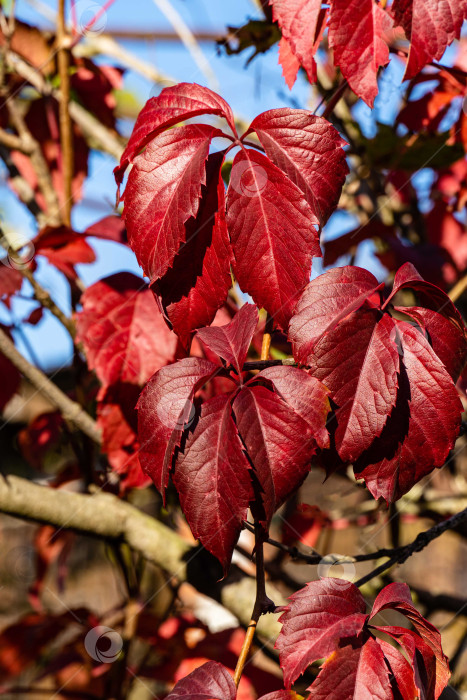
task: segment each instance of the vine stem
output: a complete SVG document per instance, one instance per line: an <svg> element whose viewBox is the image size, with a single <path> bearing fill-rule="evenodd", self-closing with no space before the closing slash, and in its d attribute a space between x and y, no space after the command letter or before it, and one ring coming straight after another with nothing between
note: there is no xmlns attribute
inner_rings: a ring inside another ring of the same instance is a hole
<svg viewBox="0 0 467 700"><path fill-rule="evenodd" d="M258 621L262 614L273 611L275 607L273 602L266 596L265 579L264 554L263 550L264 536L264 532L259 524L256 520L254 525L255 537L256 573L256 597L250 622L248 625L245 637L237 663L234 675L234 681L237 688L250 653Z"/></svg>
<svg viewBox="0 0 467 700"><path fill-rule="evenodd" d="M58 6L57 27L58 57L58 62L60 81L60 91L61 95L59 103L60 131L62 162L62 174L64 186L64 198L62 220L65 225L70 226L71 220L72 192L73 166L73 137L71 119L69 111L70 91L69 69L70 65L69 38L66 31L65 20L65 0L59 0Z"/></svg>

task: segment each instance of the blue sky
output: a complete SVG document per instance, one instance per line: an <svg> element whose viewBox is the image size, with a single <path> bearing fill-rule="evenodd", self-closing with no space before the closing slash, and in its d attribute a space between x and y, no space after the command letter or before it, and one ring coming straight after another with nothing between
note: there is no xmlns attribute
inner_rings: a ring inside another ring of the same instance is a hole
<svg viewBox="0 0 467 700"><path fill-rule="evenodd" d="M247 54L229 57L220 55L215 44L204 42L200 45L219 85L218 90L231 105L235 114L247 121L266 109L284 106L316 107L308 84L300 75L292 91L285 86L277 62L277 47L258 57L245 69ZM253 0L237 0L230 2L215 0L170 0L192 30L210 30L223 35L226 25L240 26L249 19L260 16ZM85 184L83 202L74 208L72 223L77 230L82 230L101 217L111 213L115 197L115 186L112 171L115 164L110 157L97 153L91 156L89 176ZM157 68L160 72L180 81L206 83L207 79L185 47L178 42L122 41L123 46ZM108 29L170 30L171 25L152 0L115 0L101 24ZM41 367L48 370L63 365L71 357L71 342L57 321L48 315L38 326L24 331ZM354 111L366 134L372 134L376 120L391 123L396 111L403 69L399 61L393 60L381 79L381 90L373 112L359 102ZM78 272L87 286L102 277L123 269L140 274L133 254L112 243L92 241L98 257L96 264L78 266ZM34 235L33 221L16 202L5 186L0 186L0 213L5 225L18 230L27 237ZM25 21L45 27L53 27L45 17L56 10L56 2L40 0L17 0L17 16ZM64 311L69 311L67 286L60 274L45 263L40 263L38 279L51 293ZM142 105L159 88L132 71L126 71L123 88L132 92ZM326 226L325 237L331 237L352 229L354 224L350 217L337 213ZM385 273L371 258L371 243L363 245L356 263L369 267L380 276ZM77 0L77 9L86 20L100 7L94 0ZM14 317L19 320L32 305L19 301L13 307ZM30 358L29 351L18 333L15 338L19 347ZM1 310L0 321L11 322L7 313ZM321 272L321 264L318 260L313 274ZM123 125L128 130L132 125Z"/></svg>

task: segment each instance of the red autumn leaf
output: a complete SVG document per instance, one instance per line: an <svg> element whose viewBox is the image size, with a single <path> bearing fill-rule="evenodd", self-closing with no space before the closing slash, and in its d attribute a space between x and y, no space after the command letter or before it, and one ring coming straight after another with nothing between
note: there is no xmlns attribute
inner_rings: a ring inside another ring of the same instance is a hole
<svg viewBox="0 0 467 700"><path fill-rule="evenodd" d="M97 412L97 423L102 435L102 452L106 454L110 466L114 472L120 475L120 489L122 493L132 488L143 488L150 483L149 477L142 472L138 457L139 445L137 438L137 417L136 406L140 390L138 385L117 383L106 389L102 388L98 395Z"/></svg>
<svg viewBox="0 0 467 700"><path fill-rule="evenodd" d="M316 449L312 430L309 424L304 420L276 394L261 386L245 386L234 399L233 407L239 432L253 465L260 492L256 499L257 519L268 526L274 512L303 481L310 469L310 460Z"/></svg>
<svg viewBox="0 0 467 700"><path fill-rule="evenodd" d="M173 475L173 482L179 494L181 506L193 534L222 564L226 572L242 526L242 521L246 519L248 506L253 497L250 474L250 466L244 452L232 414L231 401L229 395L221 395L204 403L201 409L200 417L193 432L188 438L176 463Z"/></svg>
<svg viewBox="0 0 467 700"><path fill-rule="evenodd" d="M248 304L244 304L236 314L231 322L225 326L216 326L200 329L197 334L198 338L202 340L205 345L227 362L228 365L232 365L235 369L237 374L241 376L243 365L246 359L250 344L258 322L258 312L255 306Z"/></svg>
<svg viewBox="0 0 467 700"><path fill-rule="evenodd" d="M282 108L266 111L255 118L248 129L255 131L268 156L290 179L303 193L317 221L323 226L337 205L348 170L343 147L345 143L335 128L324 118L315 116L304 110Z"/></svg>
<svg viewBox="0 0 467 700"><path fill-rule="evenodd" d="M22 284L24 278L20 271L6 264L0 264L0 299L9 309L10 305L10 298L15 294L21 290ZM5 259L1 262L7 262Z"/></svg>
<svg viewBox="0 0 467 700"><path fill-rule="evenodd" d="M150 476L160 492L164 495L168 482L174 451L180 444L185 424L193 422L195 411L192 401L195 392L218 371L218 366L209 361L196 358L187 358L165 367L155 373L141 394L138 404L138 433L140 444L139 460L143 471Z"/></svg>
<svg viewBox="0 0 467 700"><path fill-rule="evenodd" d="M185 223L198 212L201 187L206 181L205 166L212 138L220 133L217 129L204 125L189 125L163 132L150 142L143 153L135 157L124 195L124 218L127 229L129 242L144 272L152 281L161 278L172 265L180 246L186 239Z"/></svg>
<svg viewBox="0 0 467 700"><path fill-rule="evenodd" d="M357 587L350 582L341 579L325 578L311 583L290 597L290 602L280 620L283 626L276 643L284 673L285 684L288 688L313 662L323 657L327 659L315 681L309 689L314 700L353 700L357 698L388 700L401 696L405 700L411 700L419 695L418 691L411 695L415 685L426 694L427 699L436 700L446 685L449 677L449 671L441 646L439 633L413 606L408 587L404 584L389 584L377 597L370 615L365 614L366 604ZM414 625L415 631L396 627L374 626L373 618L384 609L393 609L405 615ZM409 657L409 662L395 649L374 636L373 630L387 634L398 641Z"/></svg>
<svg viewBox="0 0 467 700"><path fill-rule="evenodd" d="M266 308L279 328L286 328L299 295L309 279L312 257L321 255L317 233L313 225L315 220L312 210L295 184L285 176L281 170L262 154L251 149L242 149L234 159L227 197L227 221L235 258L234 271L239 284L243 291L251 295L258 306Z"/></svg>
<svg viewBox="0 0 467 700"><path fill-rule="evenodd" d="M411 44L404 79L410 79L420 72L424 66L433 60L437 61L442 57L447 46L451 44L455 38L459 38L462 24L467 14L467 0L447 0L441 4L438 0L394 0L391 8L396 24L402 26Z"/></svg>
<svg viewBox="0 0 467 700"><path fill-rule="evenodd" d="M452 380L448 373L421 331L405 322L400 321L396 323L397 335L402 357L398 402L380 437L354 465L356 476L365 480L367 486L375 498L383 497L392 502L408 491L416 482L435 468L443 465L456 439L460 426L463 408Z"/></svg>
<svg viewBox="0 0 467 700"><path fill-rule="evenodd" d="M212 322L217 311L225 301L231 282L230 266L233 258L225 221L225 189L220 170L223 159L223 154L210 154L206 164L206 185L202 187L200 204L196 215L186 223L186 240L174 258L173 265L160 280L154 282L151 288L157 296L162 307L171 325L185 347L189 346L192 331Z"/></svg>
<svg viewBox="0 0 467 700"><path fill-rule="evenodd" d="M145 146L161 131L190 118L205 114L212 114L224 117L235 135L236 131L233 114L228 104L218 95L209 89L194 83L181 83L174 86L163 89L160 95L149 100L139 114L131 136L121 158L120 165L114 170L117 184L121 184L125 170Z"/></svg>
<svg viewBox="0 0 467 700"><path fill-rule="evenodd" d="M390 30L392 26L392 20L384 10L372 0L332 0L331 15L329 30L329 45L334 51L334 60L354 92L366 102L371 108L378 93L377 74L380 67L386 65L389 61L389 49L383 37L384 33Z"/></svg>
<svg viewBox="0 0 467 700"><path fill-rule="evenodd" d="M27 460L30 465L39 470L43 469L45 456L53 450L58 450L64 431L64 422L60 412L51 412L49 413L43 413L33 419L31 423L20 431L18 435L18 443L23 457Z"/></svg>
<svg viewBox="0 0 467 700"><path fill-rule="evenodd" d="M388 315L381 315L377 310L364 307L340 322L336 328L327 332L315 345L310 365L312 374L331 390L333 401L337 404L336 415L338 424L335 435L336 448L342 460L351 462L380 435L396 402L398 385L399 355L394 339L394 323Z"/></svg>
<svg viewBox="0 0 467 700"><path fill-rule="evenodd" d="M368 223L364 224L353 230L338 237L324 242L324 247L323 266L326 267L334 266L340 256L353 254L358 246L362 241L375 238L385 241L396 236L394 227L383 224L380 220L372 219Z"/></svg>
<svg viewBox="0 0 467 700"><path fill-rule="evenodd" d="M293 353L296 360L302 364L307 364L312 356L313 347L320 338L330 331L343 319L358 308L381 287L374 276L369 272L361 268L351 266L333 269L309 283L298 303L289 327L289 337L293 345Z"/></svg>
<svg viewBox="0 0 467 700"><path fill-rule="evenodd" d="M330 410L329 397L329 389L323 384L306 372L295 367L275 366L261 371L257 378L265 378L272 382L275 392L304 420L309 424L313 432L313 437L319 447L324 448L329 447L329 436L326 426L326 419Z"/></svg>
<svg viewBox="0 0 467 700"><path fill-rule="evenodd" d="M83 235L90 236L125 244L127 243L126 231L124 223L120 216L110 215L99 220L90 226L84 231Z"/></svg>
<svg viewBox="0 0 467 700"><path fill-rule="evenodd" d="M459 272L463 272L467 266L467 231L465 225L460 223L454 216L446 203L441 200L436 202L433 208L427 215L425 219L426 228L429 239L433 244L438 245L446 250L449 254Z"/></svg>
<svg viewBox="0 0 467 700"><path fill-rule="evenodd" d="M89 367L95 370L102 384L106 386L119 382L143 385L157 369L174 360L177 346L176 336L168 329L158 309L152 294L141 279L129 273L117 273L94 284L87 289L81 299L83 310L76 315L78 341L83 343L87 356Z"/></svg>
<svg viewBox="0 0 467 700"><path fill-rule="evenodd" d="M321 0L269 0L273 8L273 19L278 22L283 36L297 60L304 68L311 83L316 82L316 63L314 59L314 55L318 47L321 37L318 29L321 12ZM289 73L290 67L287 73L289 77L286 81L290 89L294 84L297 72L293 75L293 71ZM286 73L284 60L282 55L280 61ZM316 44L315 40L316 33L319 37Z"/></svg>
<svg viewBox="0 0 467 700"><path fill-rule="evenodd" d="M388 609L395 610L404 615L411 621L417 634L429 648L436 667L434 675L434 697L438 698L444 688L447 684L450 676L448 661L442 650L440 632L420 614L418 610L414 607L408 586L402 583L392 583L385 587L376 598L373 607L370 620L381 611ZM392 628L386 626L375 627L388 633ZM416 638L413 642L418 645ZM431 690L427 689L429 696ZM408 631L404 630L404 634Z"/></svg>
<svg viewBox="0 0 467 700"><path fill-rule="evenodd" d="M96 259L94 251L82 235L65 226L54 227L45 226L32 241L36 255L42 255L53 265L70 279L74 280L77 276L74 266L80 263L92 263Z"/></svg>
<svg viewBox="0 0 467 700"><path fill-rule="evenodd" d="M209 661L178 682L165 700L235 700L237 692L235 684L232 677L224 666L217 662Z"/></svg>
<svg viewBox="0 0 467 700"><path fill-rule="evenodd" d="M329 655L338 647L341 639L357 637L361 632L367 619L365 601L358 589L351 583L341 579L326 578L311 582L290 597L291 602L279 620L283 625L275 645L279 652L286 687L290 687L311 663Z"/></svg>
<svg viewBox="0 0 467 700"><path fill-rule="evenodd" d="M291 89L295 83L300 66L300 62L293 53L291 46L283 35L279 43L279 63L282 67L282 73L287 86Z"/></svg>

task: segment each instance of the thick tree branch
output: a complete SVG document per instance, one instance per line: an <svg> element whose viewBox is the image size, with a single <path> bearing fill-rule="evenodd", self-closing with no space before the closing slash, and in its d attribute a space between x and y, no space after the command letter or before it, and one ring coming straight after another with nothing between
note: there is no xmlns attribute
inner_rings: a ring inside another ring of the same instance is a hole
<svg viewBox="0 0 467 700"><path fill-rule="evenodd" d="M54 406L60 411L65 420L73 424L96 443L100 445L100 432L95 421L85 412L79 404L73 401L65 394L42 372L26 360L16 348L14 344L5 332L0 328L0 350L36 388L39 392L49 399Z"/></svg>
<svg viewBox="0 0 467 700"><path fill-rule="evenodd" d="M190 565L201 550L192 547L176 533L155 519L109 493L100 492L89 495L45 487L16 476L9 476L5 479L0 479L0 512L32 521L50 525L125 544L148 560L159 566L179 582L188 581ZM237 617L242 625L247 626L250 620L249 611L255 599L255 580L245 575L239 580L221 586L219 602ZM266 640L273 640L280 631L276 616L269 615L261 618L257 631ZM268 592L280 606L286 603L283 598L276 590L268 588Z"/></svg>

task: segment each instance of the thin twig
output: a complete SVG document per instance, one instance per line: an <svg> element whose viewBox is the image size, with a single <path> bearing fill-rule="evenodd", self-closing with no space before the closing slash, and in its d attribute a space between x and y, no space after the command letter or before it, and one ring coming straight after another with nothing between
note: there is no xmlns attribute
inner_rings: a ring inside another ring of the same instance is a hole
<svg viewBox="0 0 467 700"><path fill-rule="evenodd" d="M43 395L60 411L65 420L73 424L97 444L100 444L101 440L100 432L95 421L82 408L79 404L73 401L65 394L41 371L26 360L16 348L14 344L4 330L0 328L0 350L35 387Z"/></svg>
<svg viewBox="0 0 467 700"><path fill-rule="evenodd" d="M322 115L323 118L327 119L334 110L337 104L343 96L348 86L347 80L343 79L338 87L327 103Z"/></svg>
<svg viewBox="0 0 467 700"><path fill-rule="evenodd" d="M69 70L70 66L69 39L66 31L65 20L65 0L59 0L58 4L57 27L58 59L58 65L60 81L60 96L59 107L62 174L64 190L64 198L62 218L64 224L70 227L71 221L72 193L73 165L73 137L71 120L69 111L70 95L70 81Z"/></svg>
<svg viewBox="0 0 467 700"><path fill-rule="evenodd" d="M458 281L451 289L448 294L449 297L453 303L460 298L467 288L467 275L466 275Z"/></svg>
<svg viewBox="0 0 467 700"><path fill-rule="evenodd" d="M19 271L26 278L33 288L35 298L39 301L42 306L46 308L56 317L69 333L73 340L74 340L76 333L76 328L73 320L66 315L57 305L53 300L48 291L41 286L37 281L31 271L28 267L21 267Z"/></svg>
<svg viewBox="0 0 467 700"><path fill-rule="evenodd" d="M448 519L419 534L413 542L407 545L397 548L396 553L386 562L378 567L372 572L361 578L354 584L359 587L383 573L396 564L403 564L413 553L422 551L430 542L438 537L448 530L456 528L467 519L467 508Z"/></svg>

